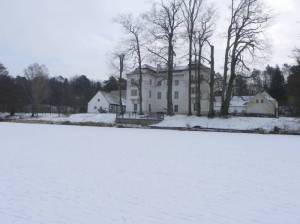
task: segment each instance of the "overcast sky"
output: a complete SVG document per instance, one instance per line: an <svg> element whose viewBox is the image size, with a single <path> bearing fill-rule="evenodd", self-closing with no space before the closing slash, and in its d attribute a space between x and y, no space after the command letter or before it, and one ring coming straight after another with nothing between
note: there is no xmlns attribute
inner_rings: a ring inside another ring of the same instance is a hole
<svg viewBox="0 0 300 224"><path fill-rule="evenodd" d="M119 39L123 34L118 25L113 23L113 18L120 13L142 13L151 6L151 1L147 0L0 0L1 5L0 22L0 60L9 70L11 75L21 75L25 67L35 62L46 64L52 76L62 75L68 77L80 74L84 74L93 79L105 79L111 72L109 57L111 51L116 46ZM296 46L300 47L300 0L265 0L276 16L271 27L269 28L268 35L272 44L272 54L267 61L260 62L261 66L268 64L292 63L291 52ZM219 38L216 44L216 57L218 69L220 69L223 55L223 41ZM226 27L223 16L219 16L218 24L217 37L221 37ZM227 0L214 0L219 11L227 10L226 5Z"/></svg>

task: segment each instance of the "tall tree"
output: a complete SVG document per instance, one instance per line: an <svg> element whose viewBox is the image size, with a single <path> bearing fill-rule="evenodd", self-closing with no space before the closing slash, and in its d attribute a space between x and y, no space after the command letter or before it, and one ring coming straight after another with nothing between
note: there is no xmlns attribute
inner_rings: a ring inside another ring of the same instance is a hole
<svg viewBox="0 0 300 224"><path fill-rule="evenodd" d="M227 40L225 52L222 99L221 115L227 115L229 110L230 101L232 96L233 86L236 77L236 73L238 68L250 70L245 60L248 56L253 58L257 50L258 51L264 49L264 36L263 34L267 26L270 19L270 16L263 7L262 0L232 0L231 5L231 17L227 32ZM228 76L229 67L230 69L230 75L228 79Z"/></svg>
<svg viewBox="0 0 300 224"><path fill-rule="evenodd" d="M154 49L148 48L149 52L163 60L167 65L167 115L174 115L173 108L172 94L174 59L175 53L174 46L176 39L177 35L178 35L177 31L179 27L183 22L180 15L180 11L182 2L181 0L162 0L158 7L154 4L153 10L148 14L144 16L151 25L150 32L154 38L156 47L160 49Z"/></svg>
<svg viewBox="0 0 300 224"><path fill-rule="evenodd" d="M135 61L137 61L138 67L139 79L137 87L138 87L139 97L139 114L142 115L143 113L143 100L142 91L143 87L142 66L142 48L144 44L143 44L141 39L144 32L144 28L142 22L141 24L142 19L140 17L134 18L132 14L123 14L125 15L120 15L116 20L123 28L125 31L130 37L128 41L129 47L128 52L130 53L128 54L133 53Z"/></svg>
<svg viewBox="0 0 300 224"><path fill-rule="evenodd" d="M29 82L30 83L29 90L29 97L31 102L32 116L35 116L35 114L38 110L41 104L46 98L48 94L48 70L45 65L40 65L36 63L29 66L24 70L24 74L26 78Z"/></svg>
<svg viewBox="0 0 300 224"><path fill-rule="evenodd" d="M199 15L200 9L202 4L202 0L184 0L182 10L184 18L185 18L186 28L189 44L189 54L188 52L189 58L188 56L189 64L189 77L188 98L188 115L192 115L191 93L192 83L192 62L193 44L193 40L195 28L196 21Z"/></svg>
<svg viewBox="0 0 300 224"><path fill-rule="evenodd" d="M202 60L205 59L210 63L211 65L212 59L214 59L210 53L210 59L206 59L204 56L203 58L203 52L204 46L206 43L209 47L210 52L214 54L214 49L211 49L215 47L210 44L209 39L212 37L214 29L214 21L215 11L213 7L208 7L205 11L204 13L200 14L200 15L195 26L194 38L194 42L196 42L195 51L196 56L195 57L195 61L196 67L195 71L196 89L196 95L195 102L196 106L197 116L201 116L201 91L202 73L201 75L202 69ZM198 48L198 53L197 51Z"/></svg>
<svg viewBox="0 0 300 224"><path fill-rule="evenodd" d="M292 66L290 70L291 72L290 76L288 77L287 88L288 94L288 98L289 104L295 108L296 113L299 117L300 113L300 72L300 60L296 60L298 61L298 64L294 66Z"/></svg>
<svg viewBox="0 0 300 224"><path fill-rule="evenodd" d="M284 77L279 67L277 66L274 68L268 66L266 70L269 75L270 75L271 79L270 87L268 91L271 96L276 99L279 103L280 105L285 104L286 98L286 89Z"/></svg>

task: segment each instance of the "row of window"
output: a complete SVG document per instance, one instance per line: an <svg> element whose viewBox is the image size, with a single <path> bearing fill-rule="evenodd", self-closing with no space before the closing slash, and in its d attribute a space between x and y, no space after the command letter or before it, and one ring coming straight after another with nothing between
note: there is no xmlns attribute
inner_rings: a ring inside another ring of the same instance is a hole
<svg viewBox="0 0 300 224"><path fill-rule="evenodd" d="M178 105L174 105L174 111L176 114L179 110L179 106ZM133 104L134 108L134 112L137 112L138 108L138 104ZM148 107L148 111L151 112L152 111L151 104L149 104Z"/></svg>
<svg viewBox="0 0 300 224"><path fill-rule="evenodd" d="M259 102L259 99L256 99L256 103L260 103L258 102L263 103L264 103L264 100L262 98Z"/></svg>
<svg viewBox="0 0 300 224"><path fill-rule="evenodd" d="M134 86L138 84L138 83L135 79L131 79L131 85ZM177 86L179 85L179 80L174 80L174 85ZM161 86L162 84L162 80L158 80L160 81L157 81L157 86ZM152 79L150 79L149 82L150 85L152 85Z"/></svg>
<svg viewBox="0 0 300 224"><path fill-rule="evenodd" d="M131 92L131 96L137 96L138 94L138 90L136 89L132 89ZM174 93L174 99L179 99L179 93L180 92L176 91ZM162 98L162 94L161 92L157 92L157 99L161 99ZM151 98L152 98L152 91L150 90L148 94L148 97Z"/></svg>

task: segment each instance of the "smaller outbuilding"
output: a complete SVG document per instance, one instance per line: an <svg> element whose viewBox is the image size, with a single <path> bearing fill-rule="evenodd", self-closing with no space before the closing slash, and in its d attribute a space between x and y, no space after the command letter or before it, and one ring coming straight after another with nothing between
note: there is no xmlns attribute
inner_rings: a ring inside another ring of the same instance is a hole
<svg viewBox="0 0 300 224"><path fill-rule="evenodd" d="M259 93L252 97L246 105L246 113L252 115L260 115L273 116L277 117L278 115L278 104L277 100L271 97L266 91Z"/></svg>
<svg viewBox="0 0 300 224"><path fill-rule="evenodd" d="M87 112L90 113L118 113L120 112L119 95L119 91L114 91L108 92L102 91L98 91L93 98L89 101L88 106L88 108ZM126 91L122 91L122 102L123 110L125 113L126 109Z"/></svg>
<svg viewBox="0 0 300 224"><path fill-rule="evenodd" d="M229 113L234 114L248 115L257 116L268 116L277 117L278 115L278 102L273 98L266 92L265 91L257 94L253 96L233 96L231 100L229 109ZM221 97L215 97L215 111L219 112L221 108Z"/></svg>

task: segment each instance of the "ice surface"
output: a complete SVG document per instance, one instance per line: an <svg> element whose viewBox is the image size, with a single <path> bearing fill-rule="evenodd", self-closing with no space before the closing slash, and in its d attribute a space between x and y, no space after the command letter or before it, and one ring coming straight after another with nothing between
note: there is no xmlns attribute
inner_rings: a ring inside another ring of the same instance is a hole
<svg viewBox="0 0 300 224"><path fill-rule="evenodd" d="M99 128L91 127L4 123L0 123L0 223L9 224L122 224L222 224L226 223L235 224L300 224L300 136L293 136L192 132L134 129Z"/></svg>

